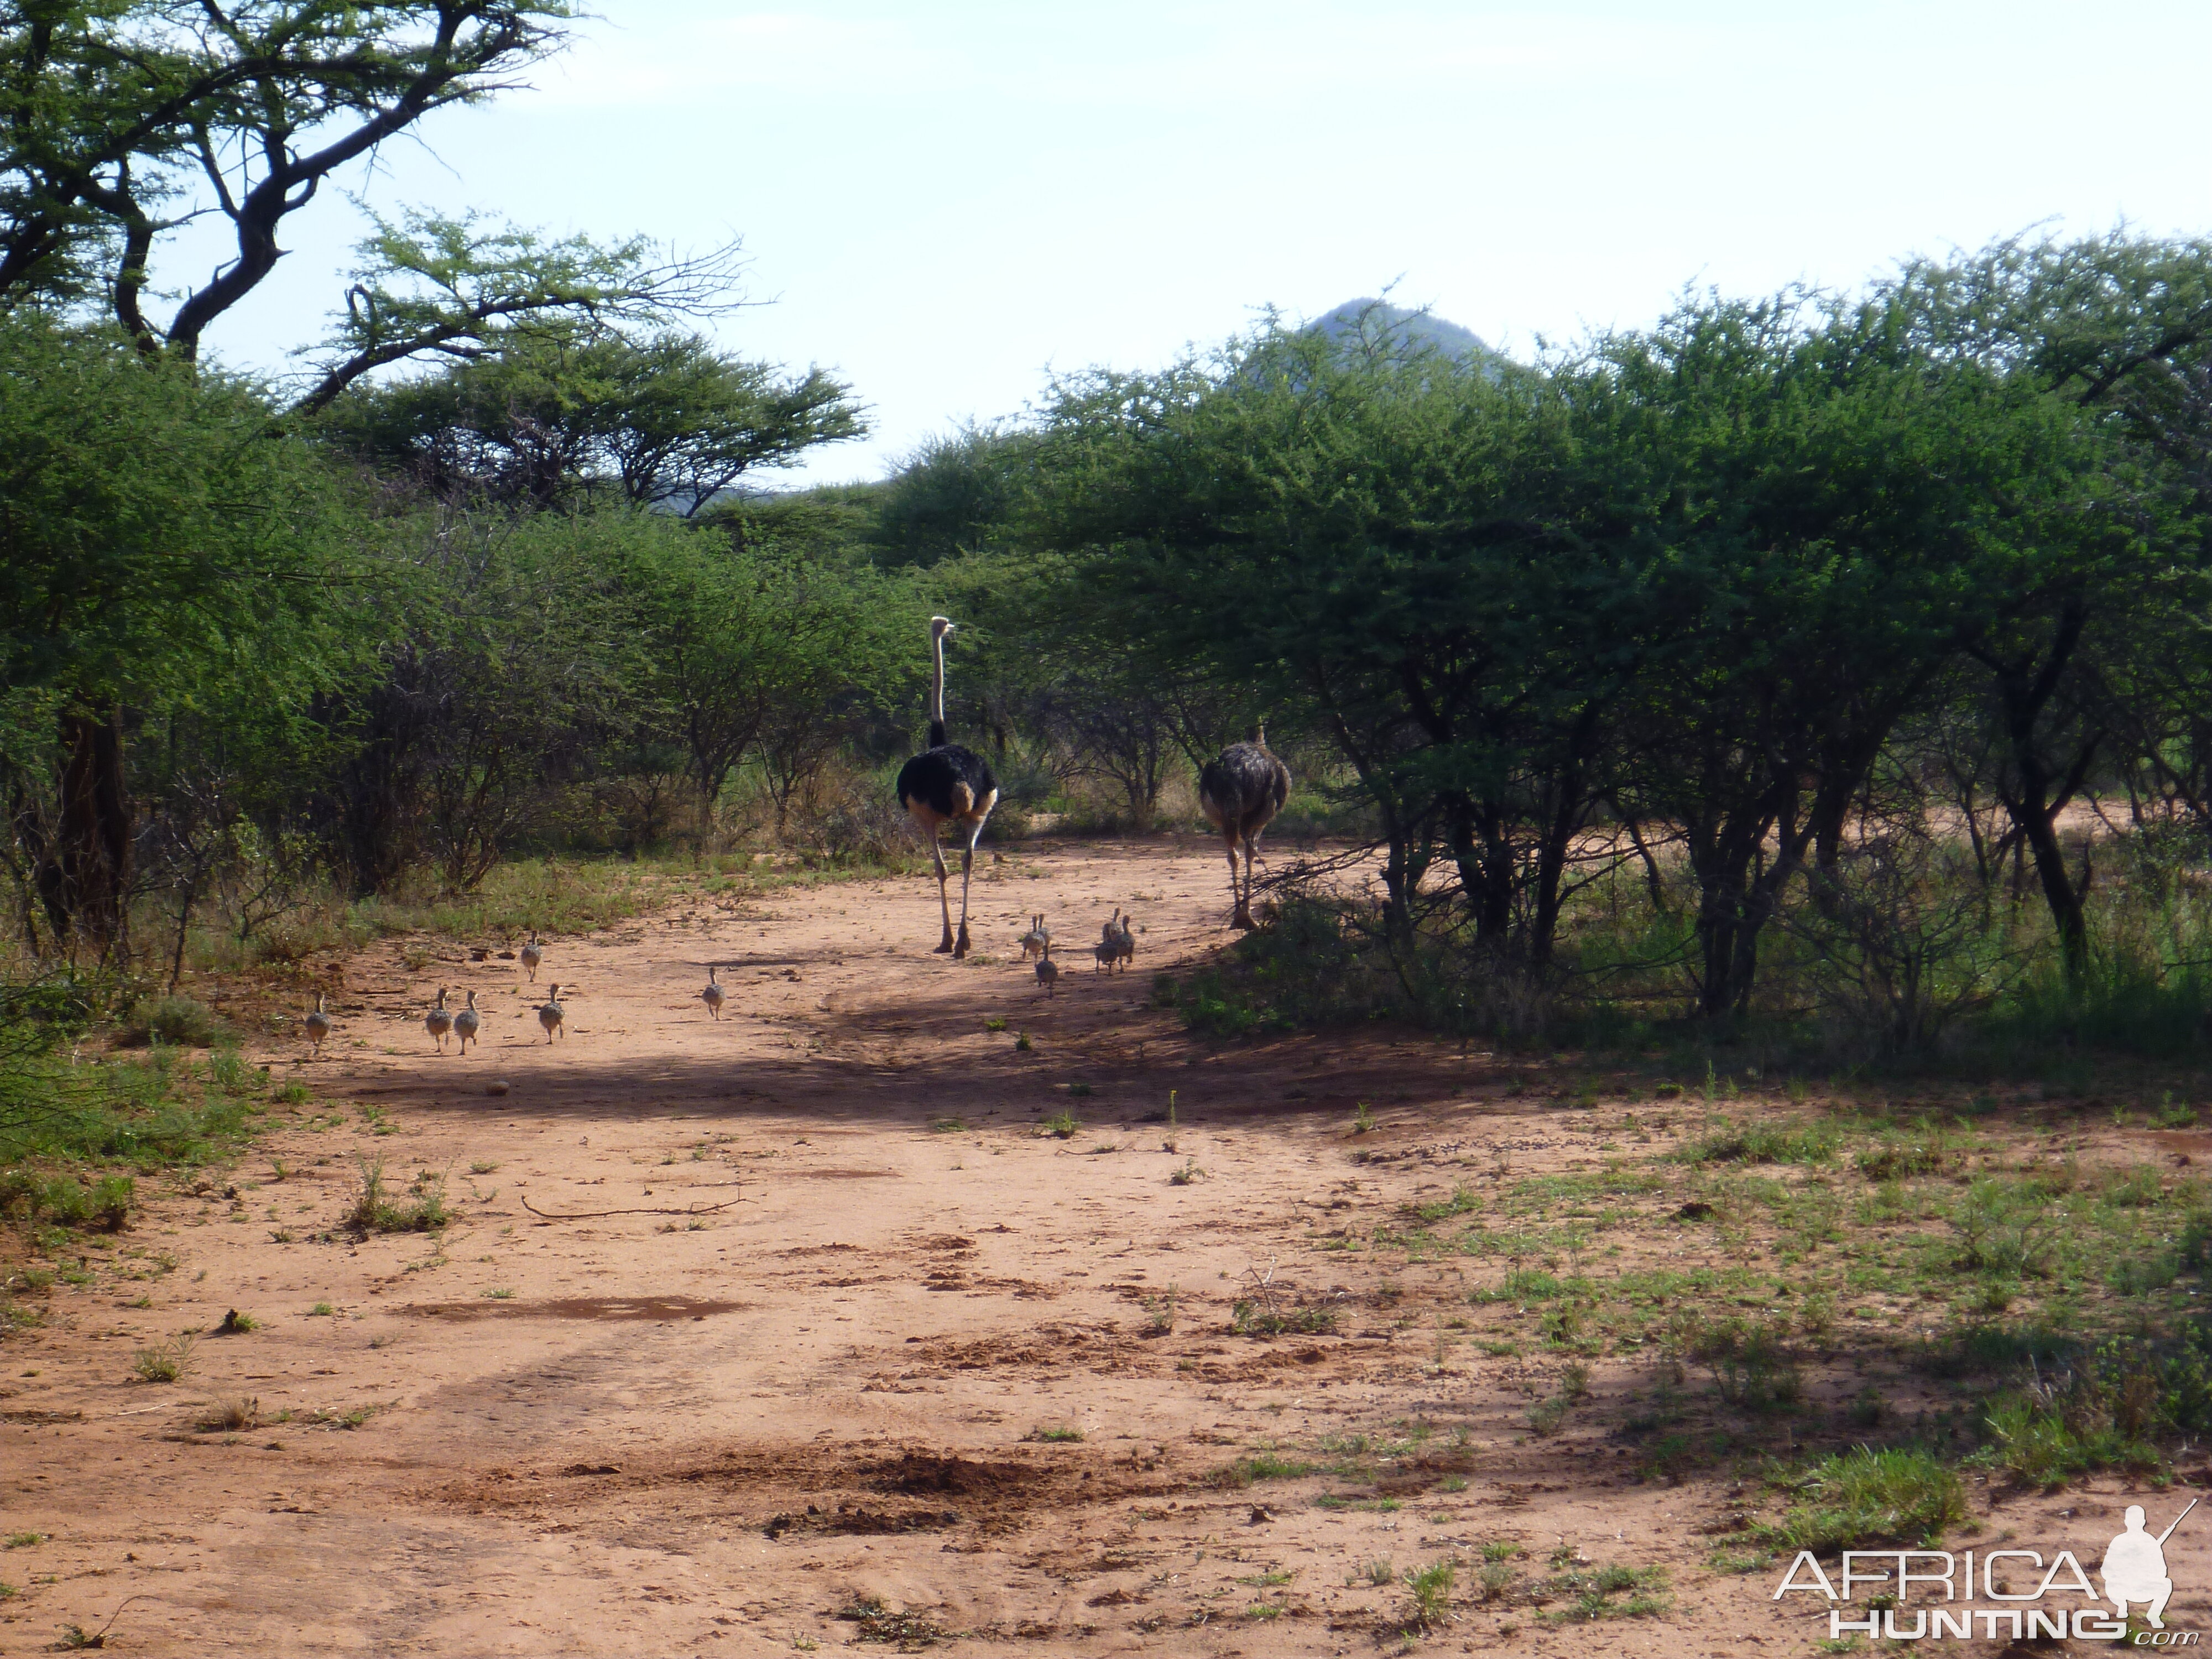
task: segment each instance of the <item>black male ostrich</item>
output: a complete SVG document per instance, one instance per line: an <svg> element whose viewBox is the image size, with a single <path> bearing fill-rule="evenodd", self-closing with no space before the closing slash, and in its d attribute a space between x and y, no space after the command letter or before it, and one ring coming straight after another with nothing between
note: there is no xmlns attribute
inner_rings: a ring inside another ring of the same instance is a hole
<svg viewBox="0 0 2212 1659"><path fill-rule="evenodd" d="M908 762L896 781L898 801L928 837L939 888L945 931L936 951L963 958L970 950L968 919L969 883L975 846L999 795L995 779L984 759L964 747L948 742L944 717L944 641L956 625L940 615L929 622L933 660L927 749ZM948 873L939 838L940 827L949 822L965 837L963 850L963 904L957 939L952 927L946 890Z"/></svg>
<svg viewBox="0 0 2212 1659"><path fill-rule="evenodd" d="M1249 908L1253 861L1261 833L1286 801L1291 781L1287 767L1267 748L1263 723L1255 727L1249 741L1231 745L1202 769L1200 783L1200 804L1206 817L1223 836L1226 847L1235 908L1231 926L1243 930L1255 927ZM1243 882L1238 886L1237 846L1241 840L1244 852Z"/></svg>

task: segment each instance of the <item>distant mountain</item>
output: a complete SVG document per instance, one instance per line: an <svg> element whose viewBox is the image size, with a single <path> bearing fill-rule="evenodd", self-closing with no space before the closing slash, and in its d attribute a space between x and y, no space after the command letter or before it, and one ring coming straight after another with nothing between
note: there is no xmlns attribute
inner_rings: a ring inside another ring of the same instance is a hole
<svg viewBox="0 0 2212 1659"><path fill-rule="evenodd" d="M1431 314L1395 306L1378 299L1361 298L1346 301L1306 325L1308 331L1318 332L1333 340L1363 339L1379 343L1385 339L1401 339L1432 348L1447 356L1489 362L1503 362L1502 356L1471 330Z"/></svg>

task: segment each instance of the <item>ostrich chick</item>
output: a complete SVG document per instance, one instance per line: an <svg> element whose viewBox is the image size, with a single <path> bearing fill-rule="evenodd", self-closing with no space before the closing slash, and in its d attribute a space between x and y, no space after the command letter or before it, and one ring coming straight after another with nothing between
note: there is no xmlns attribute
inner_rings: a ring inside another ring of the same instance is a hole
<svg viewBox="0 0 2212 1659"><path fill-rule="evenodd" d="M561 985L556 982L550 987L548 1001L537 1010L538 1020L546 1035L550 1047L556 1035L565 1037L565 1009L560 1000Z"/></svg>
<svg viewBox="0 0 2212 1659"><path fill-rule="evenodd" d="M1035 972L1037 981L1043 988L1048 999L1054 994L1060 972L1058 965L1050 958L1048 941L1035 966Z"/></svg>
<svg viewBox="0 0 2212 1659"><path fill-rule="evenodd" d="M320 1048L333 1029L333 1022L326 1012L325 994L318 992L314 1009L305 1017L304 1029L311 1047L311 1058L319 1059Z"/></svg>
<svg viewBox="0 0 2212 1659"><path fill-rule="evenodd" d="M715 966L710 965L708 970L708 982L698 994L713 1019L719 1020L725 999L725 990L718 983Z"/></svg>
<svg viewBox="0 0 2212 1659"><path fill-rule="evenodd" d="M453 1016L453 1030L457 1042L457 1051L465 1057L471 1043L477 1042L481 1027L481 1015L476 1007L475 994L472 989L466 993L465 1007Z"/></svg>
<svg viewBox="0 0 2212 1659"><path fill-rule="evenodd" d="M453 1027L454 1018L447 1006L447 988L441 986L438 991L434 1005L426 1014L423 1023L427 1032L432 1036L440 1053L445 1052L447 1038Z"/></svg>
<svg viewBox="0 0 2212 1659"><path fill-rule="evenodd" d="M1111 942L1115 945L1118 965L1125 969L1133 962L1134 941L1132 916L1120 916L1115 928Z"/></svg>

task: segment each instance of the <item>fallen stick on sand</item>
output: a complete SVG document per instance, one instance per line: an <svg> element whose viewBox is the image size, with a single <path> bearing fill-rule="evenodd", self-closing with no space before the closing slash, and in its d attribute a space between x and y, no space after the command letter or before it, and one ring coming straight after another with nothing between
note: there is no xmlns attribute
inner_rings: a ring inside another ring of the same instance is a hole
<svg viewBox="0 0 2212 1659"><path fill-rule="evenodd" d="M562 1221L629 1214L703 1215L732 1206L743 1200L734 1199L708 1206L684 1209L665 1207L621 1208L562 1214L539 1210L525 1197L520 1200L530 1212L543 1218Z"/></svg>

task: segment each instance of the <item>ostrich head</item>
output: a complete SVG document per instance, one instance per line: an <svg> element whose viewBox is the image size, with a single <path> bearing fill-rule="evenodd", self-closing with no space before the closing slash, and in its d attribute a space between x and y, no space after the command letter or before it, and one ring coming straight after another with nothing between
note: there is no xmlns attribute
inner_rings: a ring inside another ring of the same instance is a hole
<svg viewBox="0 0 2212 1659"><path fill-rule="evenodd" d="M941 641L957 630L957 625L947 617L941 616L933 616L930 620L930 628L933 641Z"/></svg>

